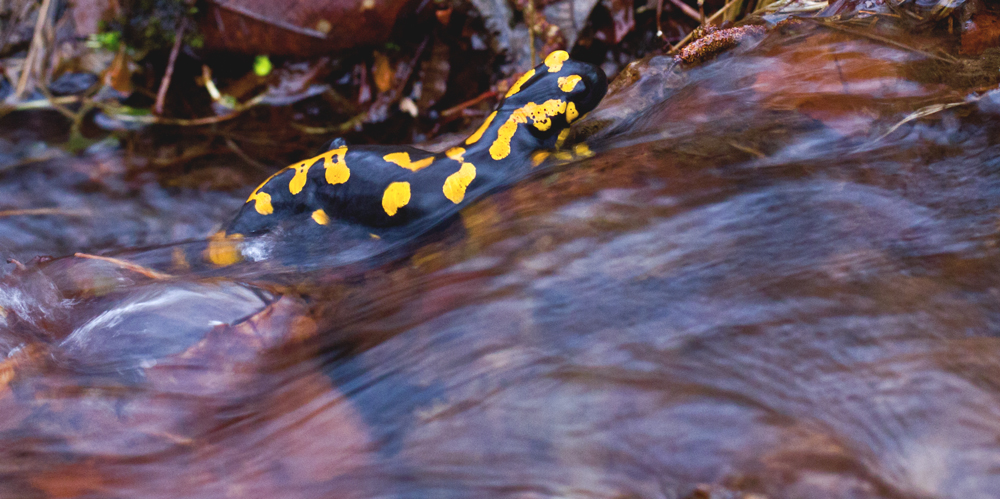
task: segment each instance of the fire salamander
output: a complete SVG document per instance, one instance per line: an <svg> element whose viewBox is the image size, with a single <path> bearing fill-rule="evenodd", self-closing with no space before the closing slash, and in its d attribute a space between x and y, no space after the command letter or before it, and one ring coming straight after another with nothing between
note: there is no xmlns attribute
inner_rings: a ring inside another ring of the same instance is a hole
<svg viewBox="0 0 1000 499"><path fill-rule="evenodd" d="M228 239L267 232L279 223L290 218L322 226L335 221L358 225L375 234L393 228L422 225L447 217L479 197L517 179L519 174L544 161L550 149L565 140L570 123L597 106L607 91L607 78L599 67L570 59L566 51L557 51L548 55L542 64L522 75L513 85L497 108L476 131L459 145L437 154L410 147L366 146L342 146L284 168L270 177L250 194L249 199L226 229L224 237Z"/></svg>

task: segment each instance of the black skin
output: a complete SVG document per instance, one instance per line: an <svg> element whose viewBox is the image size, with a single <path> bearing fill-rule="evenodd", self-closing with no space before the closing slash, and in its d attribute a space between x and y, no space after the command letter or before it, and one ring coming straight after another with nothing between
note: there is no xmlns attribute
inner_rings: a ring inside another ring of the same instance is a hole
<svg viewBox="0 0 1000 499"><path fill-rule="evenodd" d="M297 194L291 194L289 184L296 172L290 167L277 173L259 187L257 191L269 194L272 214L259 214L254 198L247 202L226 229L226 235L253 235L267 232L282 222L294 218L304 223L317 224L309 215L321 208L333 222L352 224L376 234L404 227L424 227L449 217L484 195L516 180L532 168L532 152L554 148L559 133L569 127L565 112L551 117L551 124L545 131L534 125L532 119L518 125L510 141L510 152L501 159L494 159L489 151L501 127L513 113L531 102L538 104L554 99L573 102L579 117L595 108L607 92L607 77L599 67L566 58L555 73L544 63L535 68L533 76L522 84L519 91L501 101L494 118L478 140L469 145L464 141L457 146L465 149L462 161L475 166L475 177L465 190L464 198L457 204L445 196L441 188L449 176L459 171L461 163L443 153L436 154L407 146L348 146L343 161L351 172L347 182L332 185L325 180L324 160L318 157L309 168L305 184ZM411 194L409 202L390 217L383 207L382 198L387 186L394 182L409 182ZM415 172L383 159L385 154L407 152L413 163L433 156L431 165ZM561 89L558 81L577 74L581 80L568 92Z"/></svg>

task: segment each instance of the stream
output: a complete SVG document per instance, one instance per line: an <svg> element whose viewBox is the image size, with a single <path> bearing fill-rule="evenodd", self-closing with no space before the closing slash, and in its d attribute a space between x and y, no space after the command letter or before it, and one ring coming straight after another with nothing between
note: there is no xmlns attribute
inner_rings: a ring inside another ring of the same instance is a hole
<svg viewBox="0 0 1000 499"><path fill-rule="evenodd" d="M228 268L198 266L207 236L228 222L258 179L235 191L166 186L153 175L128 173L125 152L112 144L16 165L46 140L0 122L4 166L0 176L0 210L49 209L49 213L0 216L0 254L10 259L0 291L0 464L0 497L187 498L250 497L315 498L882 498L994 498L1000 494L1000 213L1000 51L954 59L808 23L787 26L695 67L676 67L670 57L650 57L624 70L601 106L578 124L596 155L541 172L472 206L440 234L403 249L372 242L353 247L284 247L281 240L248 241L254 257ZM909 41L922 48L935 41L927 34Z"/></svg>

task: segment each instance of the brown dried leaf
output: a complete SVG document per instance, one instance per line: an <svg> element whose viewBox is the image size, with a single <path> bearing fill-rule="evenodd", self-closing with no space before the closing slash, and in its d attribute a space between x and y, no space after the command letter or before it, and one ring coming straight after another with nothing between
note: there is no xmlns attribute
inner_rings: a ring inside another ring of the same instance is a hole
<svg viewBox="0 0 1000 499"><path fill-rule="evenodd" d="M212 0L206 15L201 18L200 29L205 38L205 48L245 53L299 56L316 55L363 45L377 44L387 41L398 16L411 0L298 0L294 2L278 2L271 0Z"/></svg>
<svg viewBox="0 0 1000 499"><path fill-rule="evenodd" d="M566 41L566 48L572 48L575 44L580 32L586 25L589 16L599 0L563 0L545 6L543 13L547 20L558 27Z"/></svg>
<svg viewBox="0 0 1000 499"><path fill-rule="evenodd" d="M395 77L394 71L387 57L383 54L379 52L374 52L374 62L372 70L374 82L380 94L392 88Z"/></svg>
<svg viewBox="0 0 1000 499"><path fill-rule="evenodd" d="M506 52L510 52L512 48L513 33L510 27L513 16L513 12L506 0L470 0L483 18L487 30L493 35L492 40L492 45L493 51L499 53Z"/></svg>
<svg viewBox="0 0 1000 499"><path fill-rule="evenodd" d="M116 55L111 64L105 72L103 76L103 83L124 95L129 95L133 92L132 77L132 63L123 46L123 48Z"/></svg>
<svg viewBox="0 0 1000 499"><path fill-rule="evenodd" d="M634 10L634 5L632 0L604 0L610 11L614 29L614 44L618 43L635 27Z"/></svg>
<svg viewBox="0 0 1000 499"><path fill-rule="evenodd" d="M436 10L435 14L439 22L443 26L448 26L450 23L451 15L453 10L451 6L447 7L449 8Z"/></svg>

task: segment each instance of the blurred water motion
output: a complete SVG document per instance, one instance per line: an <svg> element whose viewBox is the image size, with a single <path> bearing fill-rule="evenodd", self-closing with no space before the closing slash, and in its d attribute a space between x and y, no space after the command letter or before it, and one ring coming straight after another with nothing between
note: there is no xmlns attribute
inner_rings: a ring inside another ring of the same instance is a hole
<svg viewBox="0 0 1000 499"><path fill-rule="evenodd" d="M151 284L131 271L89 268L86 279L72 279L72 259L13 274L1 294L6 361L0 365L0 497L628 497L993 498L1000 489L1000 276L1000 155L995 84L995 54L953 65L918 52L816 27L801 27L679 74L665 58L651 60L582 125L599 129L592 145L598 156L518 184L464 212L460 237L427 244L401 263L348 270L318 269L273 284L239 269L205 278L194 272ZM74 337L108 313L167 298L181 310L223 317L206 328L204 316L177 321L177 336L109 335L103 347L80 356ZM899 124L914 111L947 103L961 104ZM67 218L51 229L56 241L78 221ZM226 305L217 313L191 294ZM102 193L78 194L84 205Z"/></svg>

